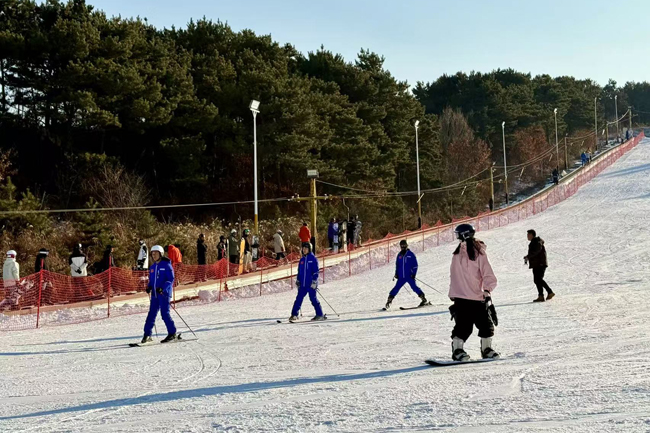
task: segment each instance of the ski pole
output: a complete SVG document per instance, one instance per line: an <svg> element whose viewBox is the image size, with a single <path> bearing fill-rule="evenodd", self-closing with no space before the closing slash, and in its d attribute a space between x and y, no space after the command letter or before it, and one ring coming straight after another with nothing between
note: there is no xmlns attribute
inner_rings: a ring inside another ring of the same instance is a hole
<svg viewBox="0 0 650 433"><path fill-rule="evenodd" d="M322 294L322 292L317 288L316 290L327 304L333 311L337 316L337 317L341 317L340 316L334 309L331 305Z"/></svg>
<svg viewBox="0 0 650 433"><path fill-rule="evenodd" d="M445 295L430 285L417 278L415 278L417 281L421 283L430 288L441 295L445 296Z"/></svg>
<svg viewBox="0 0 650 433"><path fill-rule="evenodd" d="M198 337L187 323L180 314L177 310L176 308L172 308L183 322L185 325L195 337L196 338L198 339Z"/></svg>

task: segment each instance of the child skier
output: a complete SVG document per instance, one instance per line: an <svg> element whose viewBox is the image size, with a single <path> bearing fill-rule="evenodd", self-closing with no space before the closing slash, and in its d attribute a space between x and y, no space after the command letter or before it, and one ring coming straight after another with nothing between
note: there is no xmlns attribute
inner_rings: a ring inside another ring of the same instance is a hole
<svg viewBox="0 0 650 433"><path fill-rule="evenodd" d="M164 257L164 250L160 245L156 245L151 248L151 256L153 263L149 270L149 281L146 292L151 294L149 314L146 319L144 330L144 334L141 344L153 341L151 337L157 314L159 310L167 329L168 336L160 342L165 343L177 339L176 328L170 313L170 304L172 297L174 278L174 272L172 264L169 258Z"/></svg>
<svg viewBox="0 0 650 433"><path fill-rule="evenodd" d="M497 285L497 280L485 253L486 247L484 243L474 238L475 231L473 226L469 224L461 224L455 228L456 237L461 241L453 254L450 273L450 284L449 297L455 303L449 308L455 323L452 333L452 358L456 361L469 361L469 356L463 349L464 343L472 333L474 325L478 328L481 341L481 353L483 358L498 358L499 354L492 349L492 338L494 334L494 324L488 309L490 304L486 300Z"/></svg>
<svg viewBox="0 0 650 433"><path fill-rule="evenodd" d="M393 289L390 291L387 302L384 309L389 310L393 300L397 295L402 287L407 283L409 284L411 288L421 299L419 306L424 306L429 304L422 291L416 284L415 280L418 268L418 263L415 254L408 249L408 245L406 240L400 240L400 247L401 251L398 254L396 260L396 269L394 279L397 279L397 282Z"/></svg>
<svg viewBox="0 0 650 433"><path fill-rule="evenodd" d="M311 320L316 321L325 320L321 306L317 298L317 294L319 270L317 258L312 252L310 243L304 243L302 247L302 252L303 256L299 263L296 285L298 289L298 293L289 320L292 323L298 320L298 316L304 297L308 294L311 302L315 310L316 316Z"/></svg>

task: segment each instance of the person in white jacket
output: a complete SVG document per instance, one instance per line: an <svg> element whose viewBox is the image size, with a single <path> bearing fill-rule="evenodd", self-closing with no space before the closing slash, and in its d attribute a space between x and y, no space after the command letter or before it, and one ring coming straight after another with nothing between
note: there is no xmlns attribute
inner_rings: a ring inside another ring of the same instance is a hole
<svg viewBox="0 0 650 433"><path fill-rule="evenodd" d="M15 250L9 250L6 255L6 258L3 267L3 281L6 292L5 299L0 302L0 308L6 307L17 306L20 298L19 286L20 278L19 265L16 260L17 254Z"/></svg>
<svg viewBox="0 0 650 433"><path fill-rule="evenodd" d="M77 244L74 248L73 252L69 258L69 264L70 268L71 276L75 278L78 277L87 277L87 268L88 264L86 255L82 253L82 248L81 244Z"/></svg>
<svg viewBox="0 0 650 433"><path fill-rule="evenodd" d="M137 260L137 270L148 270L148 248L144 240L141 239L139 242L140 246L139 252Z"/></svg>
<svg viewBox="0 0 650 433"><path fill-rule="evenodd" d="M274 240L274 251L276 255L276 260L280 260L285 258L285 247L284 242L282 237L283 233L282 230L277 230L277 231L273 238Z"/></svg>

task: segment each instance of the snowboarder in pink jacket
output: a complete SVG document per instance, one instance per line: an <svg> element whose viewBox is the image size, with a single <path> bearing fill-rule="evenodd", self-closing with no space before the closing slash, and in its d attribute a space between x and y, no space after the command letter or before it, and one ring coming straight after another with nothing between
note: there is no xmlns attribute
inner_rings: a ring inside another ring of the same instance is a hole
<svg viewBox="0 0 650 433"><path fill-rule="evenodd" d="M450 308L451 316L456 321L452 334L452 358L457 361L469 361L469 356L463 349L464 343L472 333L474 325L478 328L481 341L481 353L483 358L496 358L500 355L492 349L492 338L494 334L494 323L490 308L491 302L490 295L497 285L497 281L486 254L486 247L484 243L474 238L475 230L471 224L461 224L455 228L456 237L461 241L453 254L450 273L450 284L449 297L454 303Z"/></svg>

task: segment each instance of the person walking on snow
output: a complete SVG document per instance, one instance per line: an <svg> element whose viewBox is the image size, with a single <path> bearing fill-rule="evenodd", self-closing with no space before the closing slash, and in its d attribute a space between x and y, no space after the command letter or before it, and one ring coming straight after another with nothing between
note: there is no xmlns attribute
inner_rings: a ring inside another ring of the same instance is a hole
<svg viewBox="0 0 650 433"><path fill-rule="evenodd" d="M387 302L385 306L385 310L389 310L394 299L404 285L408 283L413 291L420 297L421 301L420 306L424 306L429 304L423 292L417 285L415 280L418 268L418 263L415 254L408 249L408 245L406 240L399 241L401 250L398 254L396 260L396 269L394 277L394 281L397 278L397 282L393 289L390 291Z"/></svg>
<svg viewBox="0 0 650 433"><path fill-rule="evenodd" d="M302 227L300 229L299 234L299 238L302 244L309 243L311 242L311 233L309 228L306 222L304 222Z"/></svg>
<svg viewBox="0 0 650 433"><path fill-rule="evenodd" d="M137 270L143 271L148 269L148 248L144 240L139 240L140 247L137 259Z"/></svg>
<svg viewBox="0 0 650 433"><path fill-rule="evenodd" d="M71 271L71 277L83 277L87 276L87 268L88 264L86 255L82 251L82 244L77 244L74 248L73 252L69 258L69 264Z"/></svg>
<svg viewBox="0 0 650 433"><path fill-rule="evenodd" d="M18 304L21 297L21 291L19 287L20 283L20 267L16 260L17 254L15 250L9 250L6 254L6 258L3 267L3 282L6 293L4 298L0 304L0 309L11 308L18 308Z"/></svg>
<svg viewBox="0 0 650 433"><path fill-rule="evenodd" d="M545 249L544 242L541 238L536 236L535 230L527 230L527 237L529 242L528 253L524 258L524 263L529 265L529 269L532 269L534 278L534 284L536 285L538 292L538 297L532 302L544 302L544 289L546 289L547 293L546 301L552 299L555 295L544 279L545 272L548 266L546 250Z"/></svg>
<svg viewBox="0 0 650 433"><path fill-rule="evenodd" d="M315 311L316 316L311 319L314 321L321 321L325 319L321 306L317 297L318 280L319 272L319 268L317 259L311 250L311 244L305 243L302 247L302 252L303 256L299 263L296 284L298 289L298 293L292 309L291 316L288 321L292 323L298 320L298 314L301 308L304 297L308 294Z"/></svg>
<svg viewBox="0 0 650 433"><path fill-rule="evenodd" d="M168 335L160 343L165 343L177 339L176 327L170 313L170 304L172 297L174 278L174 272L172 264L169 258L164 257L164 250L160 245L155 245L151 250L151 256L153 263L149 270L149 280L146 292L151 295L149 311L145 323L142 344L152 341L152 331L154 327L156 317L159 311L166 326Z"/></svg>
<svg viewBox="0 0 650 433"><path fill-rule="evenodd" d="M461 224L454 229L460 243L453 254L450 272L450 281L449 298L455 303L449 308L455 323L452 333L452 359L456 361L466 361L471 359L464 349L464 343L472 333L474 325L478 328L481 341L481 353L483 358L496 358L500 355L492 349L492 338L494 334L494 327L493 318L490 312L491 292L497 287L497 281L486 254L486 247L484 243L474 238L475 231L473 226L469 224Z"/></svg>

